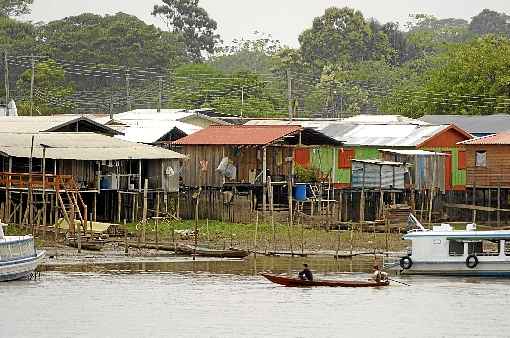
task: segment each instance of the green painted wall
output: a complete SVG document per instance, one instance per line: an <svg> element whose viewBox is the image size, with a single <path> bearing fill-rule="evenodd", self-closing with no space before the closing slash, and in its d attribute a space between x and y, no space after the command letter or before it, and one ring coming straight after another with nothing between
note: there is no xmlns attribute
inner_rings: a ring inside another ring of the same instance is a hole
<svg viewBox="0 0 510 338"><path fill-rule="evenodd" d="M346 149L354 149L354 158L359 160L376 159L380 158L379 152L377 147L346 147ZM337 183L346 184L351 184L351 168L345 168L343 169L337 169Z"/></svg>
<svg viewBox="0 0 510 338"><path fill-rule="evenodd" d="M313 168L320 169L324 173L328 173L332 174L334 166L336 166L337 160L335 153L338 153L338 148L326 147L320 147L322 148L313 149L311 150L310 159L310 166Z"/></svg>

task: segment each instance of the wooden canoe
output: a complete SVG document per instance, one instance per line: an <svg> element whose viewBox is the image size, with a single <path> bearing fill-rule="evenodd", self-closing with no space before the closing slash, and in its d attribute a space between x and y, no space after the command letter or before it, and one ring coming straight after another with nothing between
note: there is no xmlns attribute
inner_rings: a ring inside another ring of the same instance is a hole
<svg viewBox="0 0 510 338"><path fill-rule="evenodd" d="M197 256L206 257L229 258L244 258L250 255L250 252L243 250L233 249L223 250L219 250L199 247L195 247L190 245L180 245L176 247L176 253L178 254L191 255L195 254Z"/></svg>
<svg viewBox="0 0 510 338"><path fill-rule="evenodd" d="M351 281L329 280L319 280L315 281L302 280L298 278L280 276L269 274L263 273L261 275L270 281L277 284L289 287L311 287L316 286L339 287L380 287L389 285L389 281L384 282L366 281L357 281L353 280Z"/></svg>

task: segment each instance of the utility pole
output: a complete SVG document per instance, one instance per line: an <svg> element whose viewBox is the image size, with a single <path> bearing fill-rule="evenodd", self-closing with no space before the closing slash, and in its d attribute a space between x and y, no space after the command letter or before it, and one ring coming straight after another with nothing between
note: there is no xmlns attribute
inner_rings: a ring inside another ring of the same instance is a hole
<svg viewBox="0 0 510 338"><path fill-rule="evenodd" d="M9 107L8 107L10 99L9 79L9 73L8 58L7 49L4 54L4 64L5 72L4 76L5 80L5 95L6 99L5 103L6 107L6 115L9 116Z"/></svg>
<svg viewBox="0 0 510 338"><path fill-rule="evenodd" d="M293 119L293 109L294 111L292 96L292 79L290 69L287 70L288 91L288 105L289 103L288 109L289 117L289 121L292 121Z"/></svg>
<svg viewBox="0 0 510 338"><path fill-rule="evenodd" d="M241 89L241 117L243 117L244 109L244 86L242 86Z"/></svg>
<svg viewBox="0 0 510 338"><path fill-rule="evenodd" d="M163 82L163 78L160 77L159 80L159 90L158 103L158 107L157 111L160 112L162 108L162 102Z"/></svg>
<svg viewBox="0 0 510 338"><path fill-rule="evenodd" d="M126 83L126 94L127 106L127 110L130 111L132 110L131 100L130 93L130 84L129 73L129 69L127 69L126 72L126 79L125 77Z"/></svg>
<svg viewBox="0 0 510 338"><path fill-rule="evenodd" d="M34 96L34 92L35 74L35 62L33 54L31 57L31 77L30 96L30 116L33 116L34 100L33 101Z"/></svg>

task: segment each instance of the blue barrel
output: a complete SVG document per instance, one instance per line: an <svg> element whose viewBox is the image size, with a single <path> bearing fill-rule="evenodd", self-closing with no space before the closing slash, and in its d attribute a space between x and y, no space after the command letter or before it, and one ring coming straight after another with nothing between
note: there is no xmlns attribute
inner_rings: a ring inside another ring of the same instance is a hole
<svg viewBox="0 0 510 338"><path fill-rule="evenodd" d="M300 201L305 201L307 200L307 196L306 192L307 184L305 183L297 183L294 188L294 196L295 200Z"/></svg>

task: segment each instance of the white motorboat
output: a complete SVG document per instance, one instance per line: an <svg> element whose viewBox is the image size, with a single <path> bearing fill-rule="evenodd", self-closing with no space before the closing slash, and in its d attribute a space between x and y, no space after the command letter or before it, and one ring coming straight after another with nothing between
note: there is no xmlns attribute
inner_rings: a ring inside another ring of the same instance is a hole
<svg viewBox="0 0 510 338"><path fill-rule="evenodd" d="M410 218L420 229L408 232L402 239L412 242L407 254L389 268L399 270L403 274L451 275L464 276L481 276L510 277L510 231L476 231L476 224L468 224L465 230L454 230L450 224L435 225L432 230L426 230L411 214Z"/></svg>
<svg viewBox="0 0 510 338"><path fill-rule="evenodd" d="M36 269L41 262L45 255L45 251L37 251L35 247L35 242L33 236L5 236L2 227L6 225L0 222L0 281L8 281L22 279L30 276Z"/></svg>

